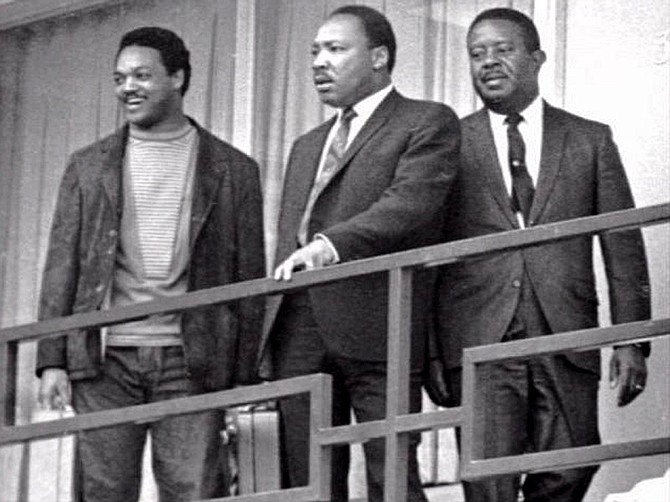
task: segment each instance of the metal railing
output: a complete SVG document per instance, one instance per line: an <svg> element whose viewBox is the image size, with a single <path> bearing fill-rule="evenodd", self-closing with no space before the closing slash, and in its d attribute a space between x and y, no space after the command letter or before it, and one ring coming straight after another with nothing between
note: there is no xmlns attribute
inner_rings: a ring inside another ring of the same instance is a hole
<svg viewBox="0 0 670 502"><path fill-rule="evenodd" d="M84 313L0 330L0 406L3 416L0 426L0 446L117 424L157 419L161 417L262 401L307 392L311 395L310 483L306 487L232 497L224 500L257 501L278 501L290 496L292 501L328 500L330 446L361 442L372 438L385 437L386 459L385 499L390 502L406 500L407 433L449 427L463 427L461 475L465 479L515 472L526 472L549 467L568 467L597 463L607 460L670 452L670 438L657 438L492 459L481 459L481 444L477 420L476 366L488 362L597 347L643 337L655 337L670 333L670 318L555 335L541 338L467 349L464 354L463 406L409 415L409 393L411 282L413 270L420 267L430 267L509 249L538 245L573 237L670 222L670 203L622 211L432 246L333 266L318 270L296 274L290 283L261 279L187 293L180 297L138 304L106 311ZM212 393L199 396L82 415L57 421L26 425L13 425L16 390L16 357L18 342L58 336L61 331L110 325L258 295L277 294L344 279L379 272L389 273L387 410L385 420L332 428L330 418L330 376L317 375Z"/></svg>

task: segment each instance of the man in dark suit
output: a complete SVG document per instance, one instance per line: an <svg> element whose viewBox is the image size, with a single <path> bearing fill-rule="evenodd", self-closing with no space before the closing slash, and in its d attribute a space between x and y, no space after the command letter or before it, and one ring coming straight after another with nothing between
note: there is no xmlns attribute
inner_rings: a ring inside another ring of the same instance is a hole
<svg viewBox="0 0 670 502"><path fill-rule="evenodd" d="M190 81L189 52L180 38L169 30L147 26L125 34L118 49L114 74L115 91L127 121L121 129L72 155L63 177L53 221L42 286L39 317L46 319L181 295L188 292L264 276L261 197L258 167L252 159L204 130L183 113L183 98ZM193 395L252 382L264 301L254 299L158 316L109 327L104 342L99 329L81 330L39 341L37 373L41 377L39 399L44 406L61 407L71 402L77 413L87 413ZM134 423L83 432L78 436L77 452L82 470L82 498L88 502L131 502L139 498L143 452L148 430L151 434L154 472L161 501L198 500L226 494L220 478L220 412L214 410L146 423Z"/></svg>
<svg viewBox="0 0 670 502"><path fill-rule="evenodd" d="M467 42L473 83L486 107L461 120L463 138L460 173L447 208L447 239L455 240L593 215L633 207L631 191L609 128L550 106L539 97L538 74L545 59L534 24L525 15L510 9L490 9L479 14L468 29ZM454 403L460 403L460 370L463 348L597 326L597 304L592 258L592 237L584 236L555 243L505 252L443 267L438 286L438 331ZM597 396L600 368L599 351L590 351L494 365L486 380L486 456L500 456L598 443ZM615 324L646 319L650 316L648 275L642 237L638 229L599 235L609 284L612 320ZM587 468L527 475L523 488L526 501L576 501L582 498L596 469ZM646 377L645 346L633 344L615 348L611 363L611 382L619 386L618 405L630 403L644 388ZM490 481L463 483L468 501L517 501L521 477L510 476Z"/></svg>
<svg viewBox="0 0 670 502"><path fill-rule="evenodd" d="M442 104L407 99L393 89L391 81L396 46L392 28L383 14L364 6L348 6L335 10L320 28L312 47L314 82L321 101L339 110L335 117L296 140L289 158L278 230L275 279L289 281L294 270L304 267L308 269L433 244L443 213L443 204L456 170L460 135L457 117ZM279 379L323 371L334 376L334 425L348 424L352 408L359 422L382 419L385 413L387 310L387 274L376 274L272 298L267 305L262 352L262 376ZM305 485L308 479L309 402L301 396L281 401L289 486ZM383 438L364 443L369 501L383 501L384 447ZM420 411L420 372L425 349L426 316L414 318L411 410ZM348 447L334 449L332 500L347 500ZM415 437L411 444L409 474L409 501L425 500L418 475ZM415 296L418 307L430 294L430 281L416 280Z"/></svg>

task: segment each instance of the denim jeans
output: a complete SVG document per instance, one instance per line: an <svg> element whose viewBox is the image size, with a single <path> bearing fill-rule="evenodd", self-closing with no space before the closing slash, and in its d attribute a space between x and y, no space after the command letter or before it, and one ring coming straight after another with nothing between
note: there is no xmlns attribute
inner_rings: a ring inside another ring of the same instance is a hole
<svg viewBox="0 0 670 502"><path fill-rule="evenodd" d="M188 501L225 495L225 488L219 432L223 421L223 411L213 410L194 414L175 416L147 423L132 423L81 432L78 437L77 448L81 491L84 502L133 502L138 499L141 483L142 461L147 432L151 433L153 469L161 502ZM200 390L197 383L189 380L182 347L108 347L105 356L104 370L98 378L73 382L73 405L78 414L154 402L197 394Z"/></svg>

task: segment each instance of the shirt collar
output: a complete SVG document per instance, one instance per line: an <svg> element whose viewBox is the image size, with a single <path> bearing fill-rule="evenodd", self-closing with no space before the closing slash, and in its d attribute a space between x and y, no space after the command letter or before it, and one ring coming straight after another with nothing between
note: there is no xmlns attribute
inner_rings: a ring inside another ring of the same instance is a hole
<svg viewBox="0 0 670 502"><path fill-rule="evenodd" d="M538 96L533 102L520 112L523 118L523 122L530 127L537 128L542 128L542 122L543 100ZM494 113L490 110L487 110L491 121L497 125L502 127L506 127L505 120L507 115Z"/></svg>
<svg viewBox="0 0 670 502"><path fill-rule="evenodd" d="M389 84L388 86L368 96L352 106L352 107L356 113L356 119L362 119L361 123L365 122L372 114L385 98L390 94L393 89L393 85ZM339 108L338 111L338 120L342 117L343 109Z"/></svg>

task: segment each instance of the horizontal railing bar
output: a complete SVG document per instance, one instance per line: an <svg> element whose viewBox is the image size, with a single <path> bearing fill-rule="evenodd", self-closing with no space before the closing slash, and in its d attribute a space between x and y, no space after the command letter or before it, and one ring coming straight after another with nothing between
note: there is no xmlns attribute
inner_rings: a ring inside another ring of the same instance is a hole
<svg viewBox="0 0 670 502"><path fill-rule="evenodd" d="M568 239L581 235L595 234L663 223L670 220L670 202L641 208L618 211L592 216L568 220L501 233L494 233L453 242L454 246L443 258L428 259L428 266L438 266L454 262L461 258L489 254L493 252Z"/></svg>
<svg viewBox="0 0 670 502"><path fill-rule="evenodd" d="M613 344L620 344L646 337L659 336L670 334L670 318L627 323L604 327L552 334L552 336L539 337L467 348L464 352L464 360L477 364L488 362L519 359L569 351L583 351Z"/></svg>
<svg viewBox="0 0 670 502"><path fill-rule="evenodd" d="M460 426L462 420L461 407L450 408L450 409L410 414L399 415L392 418L329 428L320 430L314 440L321 445L331 445L353 443L360 443L373 438L383 437L390 431L397 433L420 432L440 428L447 428Z"/></svg>
<svg viewBox="0 0 670 502"><path fill-rule="evenodd" d="M434 411L423 411L420 415L414 414L401 415L396 418L396 425L395 430L400 433L459 427L462 422L462 414L461 407L455 407L453 408L445 409Z"/></svg>
<svg viewBox="0 0 670 502"><path fill-rule="evenodd" d="M663 454L670 452L670 437L665 437L599 445L587 446L525 454L516 456L499 457L494 459L476 460L461 466L461 478L468 480L485 477L517 473L534 472L550 469L557 470L580 467L589 465L598 464L604 461Z"/></svg>
<svg viewBox="0 0 670 502"><path fill-rule="evenodd" d="M670 221L670 203L609 213L503 233L493 234L345 263L307 272L297 272L290 283L275 281L271 279L259 279L191 292L178 297L135 304L115 309L84 313L17 326L0 330L0 344L13 340L26 340L57 335L62 331L103 326L138 320L153 315L170 313L208 305L222 303L253 296L281 293L328 282L405 267L433 266L473 256L571 238L578 235L599 233L608 230L617 230L634 226L650 225Z"/></svg>
<svg viewBox="0 0 670 502"><path fill-rule="evenodd" d="M306 487L292 488L256 493L252 493L226 497L213 499L206 499L199 502L276 502L282 500L289 500L292 502L312 502L318 500L314 490L308 486Z"/></svg>
<svg viewBox="0 0 670 502"><path fill-rule="evenodd" d="M159 402L84 414L58 420L0 428L0 446L32 440L69 434L74 431L87 430L133 422L140 423L156 420L169 416L194 413L217 408L227 408L244 404L260 402L301 393L316 393L324 378L330 382L330 376L323 374L312 374L274 382L197 395L190 397L178 398Z"/></svg>
<svg viewBox="0 0 670 502"><path fill-rule="evenodd" d="M389 418L384 420L378 420L344 426L339 426L320 430L314 439L319 445L333 445L351 443L360 443L371 439L385 436L389 427L388 423Z"/></svg>

